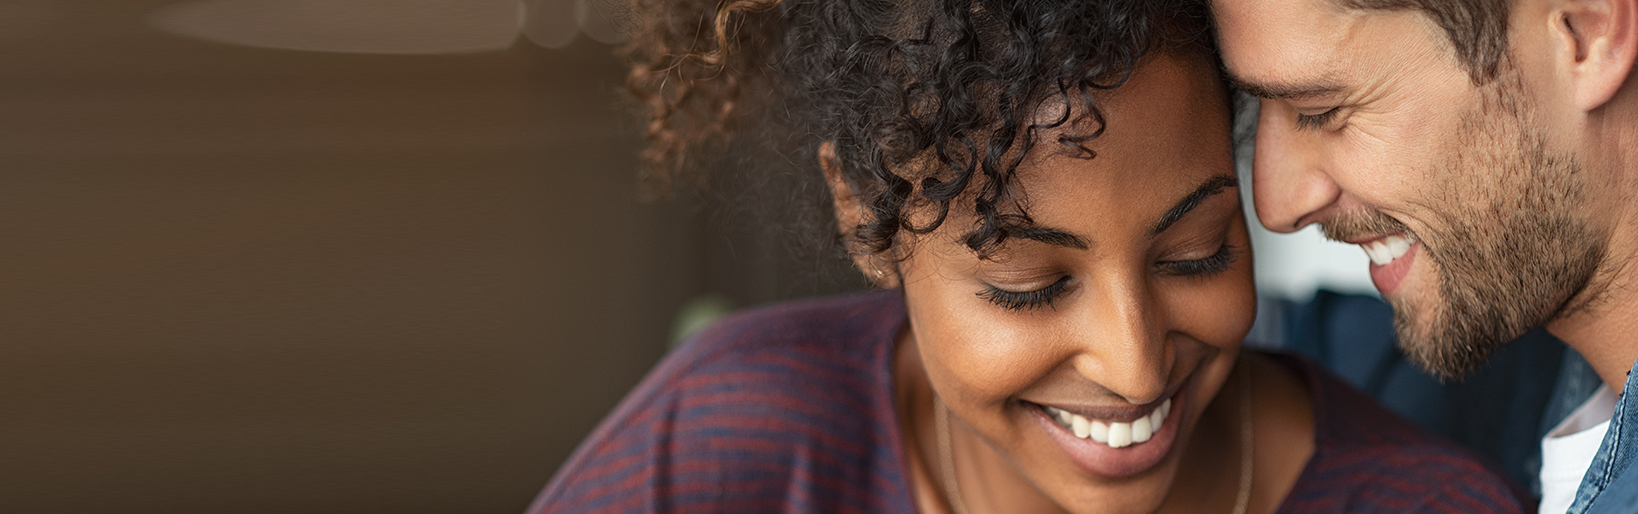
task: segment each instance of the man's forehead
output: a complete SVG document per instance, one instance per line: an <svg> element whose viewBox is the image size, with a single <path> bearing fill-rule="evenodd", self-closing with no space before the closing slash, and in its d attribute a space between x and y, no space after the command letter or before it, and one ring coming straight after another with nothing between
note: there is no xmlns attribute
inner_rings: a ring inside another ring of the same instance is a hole
<svg viewBox="0 0 1638 514"><path fill-rule="evenodd" d="M1353 37L1360 30L1362 13L1344 11L1329 0L1213 0L1213 6L1219 27L1220 46L1225 66L1231 78L1249 92L1258 93L1255 87L1271 93L1300 93L1307 89L1328 86L1325 82L1350 61L1350 41L1362 42Z"/></svg>

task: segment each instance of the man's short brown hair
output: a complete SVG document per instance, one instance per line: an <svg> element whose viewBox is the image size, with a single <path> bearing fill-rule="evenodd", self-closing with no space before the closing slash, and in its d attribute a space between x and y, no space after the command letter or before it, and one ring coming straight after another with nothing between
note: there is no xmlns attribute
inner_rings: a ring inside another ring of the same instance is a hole
<svg viewBox="0 0 1638 514"><path fill-rule="evenodd" d="M1457 58L1468 70L1475 84L1483 84L1494 78L1502 58L1506 54L1509 15L1513 0L1336 0L1345 8L1360 10L1399 10L1412 9L1424 12L1445 31L1454 48Z"/></svg>

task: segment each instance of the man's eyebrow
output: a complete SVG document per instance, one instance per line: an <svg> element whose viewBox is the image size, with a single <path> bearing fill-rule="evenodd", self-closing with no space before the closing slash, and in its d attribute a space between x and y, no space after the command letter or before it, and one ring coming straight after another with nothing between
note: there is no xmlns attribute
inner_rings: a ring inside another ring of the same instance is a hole
<svg viewBox="0 0 1638 514"><path fill-rule="evenodd" d="M1230 75L1228 79L1232 86L1237 89L1258 98L1265 99L1296 100L1330 95L1342 91L1342 86L1330 83L1307 84L1259 83L1244 80Z"/></svg>
<svg viewBox="0 0 1638 514"><path fill-rule="evenodd" d="M1232 175L1218 175L1210 178L1181 200L1164 214L1160 218L1151 228L1149 232L1150 237L1156 236L1163 232L1207 199L1229 188L1238 188L1238 179Z"/></svg>
<svg viewBox="0 0 1638 514"><path fill-rule="evenodd" d="M1009 236L1033 240L1051 245L1083 250L1089 249L1090 245L1082 238L1074 234L1051 228L1035 226L1012 229L1008 232Z"/></svg>

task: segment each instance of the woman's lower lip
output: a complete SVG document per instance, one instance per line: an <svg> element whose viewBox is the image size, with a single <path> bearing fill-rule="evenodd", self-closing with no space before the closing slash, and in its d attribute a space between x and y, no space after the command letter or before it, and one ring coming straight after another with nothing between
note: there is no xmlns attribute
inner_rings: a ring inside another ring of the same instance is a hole
<svg viewBox="0 0 1638 514"><path fill-rule="evenodd" d="M1077 467L1090 474L1108 478L1123 478L1136 475L1152 468L1166 458L1175 443L1187 404L1186 391L1179 391L1172 399L1171 415L1166 416L1163 423L1147 442L1134 444L1119 449L1088 439L1081 439L1060 425L1041 408L1032 406L1028 409L1041 427Z"/></svg>

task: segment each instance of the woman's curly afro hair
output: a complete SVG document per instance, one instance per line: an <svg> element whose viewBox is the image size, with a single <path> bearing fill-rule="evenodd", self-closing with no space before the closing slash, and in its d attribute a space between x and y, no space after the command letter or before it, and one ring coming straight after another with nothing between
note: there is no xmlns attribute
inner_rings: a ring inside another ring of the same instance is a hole
<svg viewBox="0 0 1638 514"><path fill-rule="evenodd" d="M696 165L742 130L784 130L805 154L790 158L820 168L815 152L825 141L833 144L838 169L864 209L862 223L847 232L855 252L882 253L891 249L901 233L932 232L947 219L953 204L977 217L965 245L986 257L1012 233L1033 223L1013 191L1015 170L1045 129L1059 128L1052 142L1086 158L1094 154L1083 145L1105 129L1095 93L1120 86L1148 51L1212 54L1209 15L1201 0L636 0L633 38L625 53L632 64L628 88L647 108L648 150L643 155L654 177L666 183ZM931 214L913 222L910 211L924 208ZM1051 120L1036 119L1040 112L1062 113ZM1070 108L1040 109L1047 101Z"/></svg>

